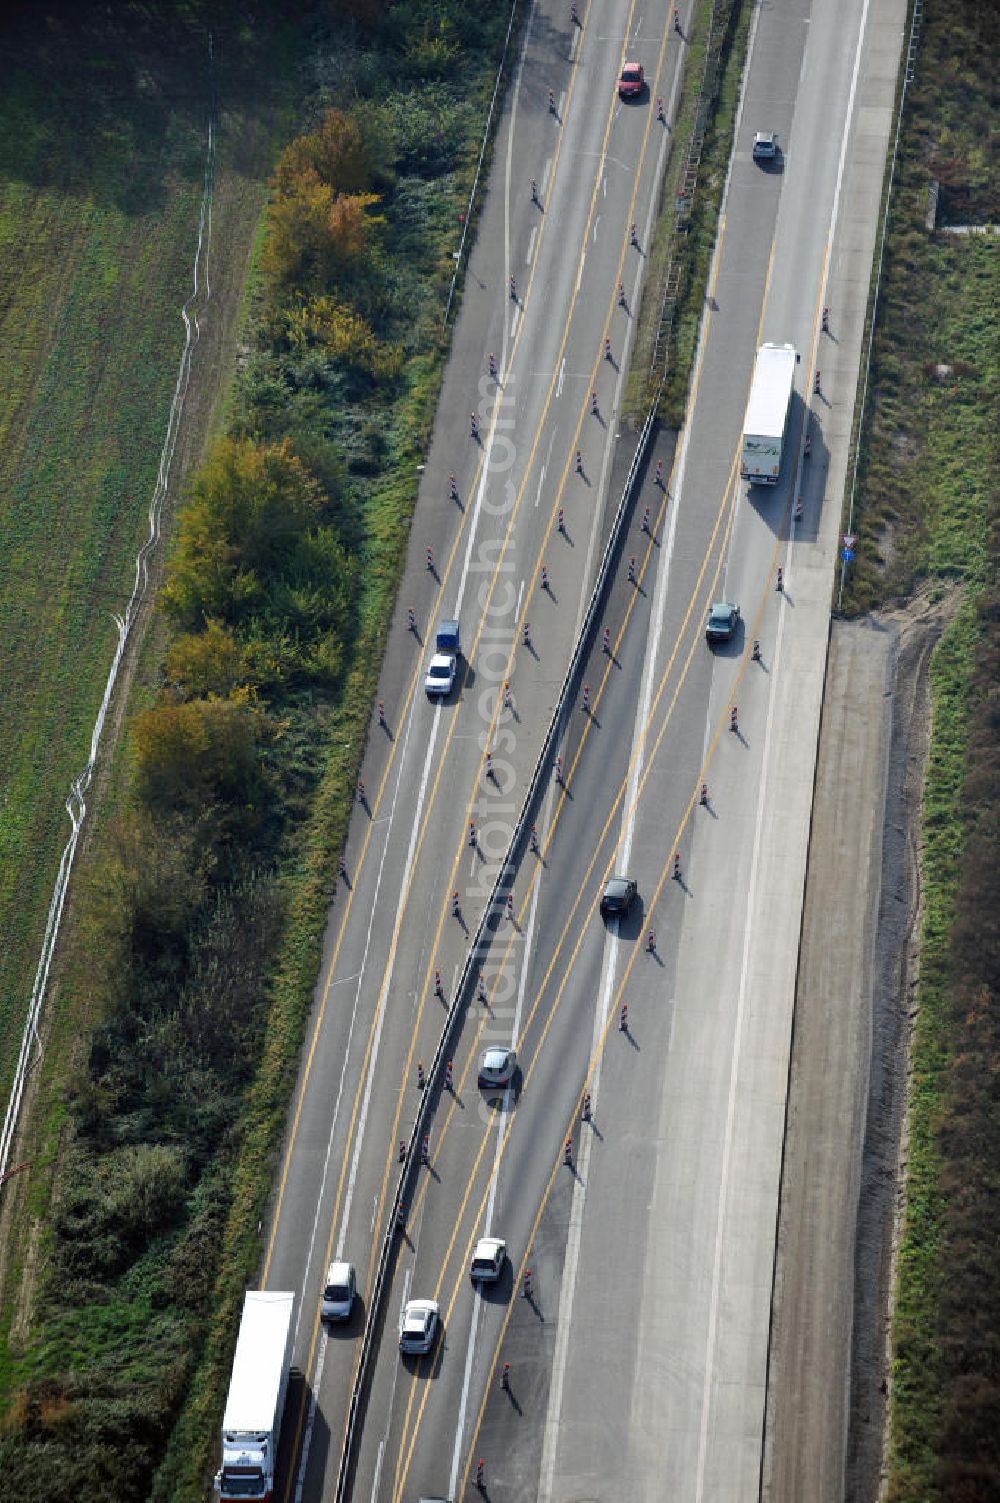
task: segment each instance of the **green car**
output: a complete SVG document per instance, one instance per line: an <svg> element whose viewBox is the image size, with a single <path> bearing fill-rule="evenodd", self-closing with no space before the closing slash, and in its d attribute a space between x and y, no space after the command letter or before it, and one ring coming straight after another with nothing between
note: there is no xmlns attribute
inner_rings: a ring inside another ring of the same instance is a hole
<svg viewBox="0 0 1000 1503"><path fill-rule="evenodd" d="M706 637L709 644L732 640L741 618L740 608L737 604L726 602L718 602L711 606L706 625Z"/></svg>

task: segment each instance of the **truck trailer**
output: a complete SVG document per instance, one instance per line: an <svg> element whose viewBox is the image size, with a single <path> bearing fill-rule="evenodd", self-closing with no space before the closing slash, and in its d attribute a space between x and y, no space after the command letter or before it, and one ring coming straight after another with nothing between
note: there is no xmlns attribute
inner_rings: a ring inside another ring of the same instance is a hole
<svg viewBox="0 0 1000 1503"><path fill-rule="evenodd" d="M744 424L741 463L741 476L752 484L773 485L777 483L781 468L783 447L797 360L795 348L790 344L765 343L758 351Z"/></svg>
<svg viewBox="0 0 1000 1503"><path fill-rule="evenodd" d="M222 1465L214 1480L219 1500L271 1500L274 1492L278 1442L290 1368L294 1330L294 1293L249 1290L246 1294L222 1428Z"/></svg>

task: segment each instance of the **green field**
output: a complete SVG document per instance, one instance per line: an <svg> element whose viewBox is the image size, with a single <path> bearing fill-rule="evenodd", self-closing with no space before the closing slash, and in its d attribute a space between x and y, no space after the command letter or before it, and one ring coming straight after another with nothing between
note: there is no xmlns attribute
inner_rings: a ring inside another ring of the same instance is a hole
<svg viewBox="0 0 1000 1503"><path fill-rule="evenodd" d="M60 853L71 828L63 806L71 779L86 763L92 727L117 639L113 613L122 610L132 587L135 552L143 538L184 337L180 308L190 291L213 88L230 107L243 105L245 58L234 69L237 37L222 7L213 73L199 5L99 7L39 6L0 21L0 263L3 269L0 334L4 365L0 397L0 622L5 662L0 712L0 1094L5 1101ZM235 170L228 155L241 126L233 113L222 119L214 242L217 255L234 235L246 241L264 197L259 152L246 153ZM217 376L209 360L217 344L208 339L189 396L189 429L202 430ZM223 278L205 327L218 335L234 290Z"/></svg>
<svg viewBox="0 0 1000 1503"><path fill-rule="evenodd" d="M1000 909L1000 760L997 755L996 681L1000 649L1000 609L997 580L1000 369L996 325L1000 278L995 238L952 230L1000 220L1000 191L984 142L995 136L999 101L994 69L984 64L1000 46L1000 15L970 0L934 1L925 7L916 71L904 112L875 342L869 410L863 431L855 528L861 541L844 600L852 612L904 599L919 587L940 598L952 591L956 608L931 667L932 729L922 811L920 969L909 1081L905 1208L895 1294L887 1497L896 1503L952 1499L981 1503L998 1496L1000 1289L995 1266L1000 1214L996 1166L1000 1149L996 1080L1000 1046L998 913ZM930 183L940 185L937 228L925 227Z"/></svg>

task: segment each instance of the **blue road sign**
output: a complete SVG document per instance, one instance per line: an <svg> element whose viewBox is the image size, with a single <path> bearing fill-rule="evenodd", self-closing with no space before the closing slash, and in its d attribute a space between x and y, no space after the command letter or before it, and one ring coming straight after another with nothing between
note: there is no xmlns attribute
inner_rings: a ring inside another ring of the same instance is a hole
<svg viewBox="0 0 1000 1503"><path fill-rule="evenodd" d="M847 563L853 560L854 554L853 549L847 548L845 547L842 551L841 555L843 562Z"/></svg>

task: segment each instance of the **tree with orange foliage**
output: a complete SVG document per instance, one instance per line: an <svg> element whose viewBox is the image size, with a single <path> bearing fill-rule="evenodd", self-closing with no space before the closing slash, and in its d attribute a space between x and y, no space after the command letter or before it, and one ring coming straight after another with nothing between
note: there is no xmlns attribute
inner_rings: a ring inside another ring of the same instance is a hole
<svg viewBox="0 0 1000 1503"><path fill-rule="evenodd" d="M337 193L358 193L370 186L370 161L360 131L354 120L339 110L330 108L316 132L295 138L282 150L274 174L274 185L279 196L296 190L298 183L311 173Z"/></svg>
<svg viewBox="0 0 1000 1503"><path fill-rule="evenodd" d="M280 288L324 291L336 278L360 260L369 250L373 230L384 221L368 211L380 200L372 193L340 194L321 181L313 168L305 168L273 202L270 212L270 226L263 257L264 269Z"/></svg>

